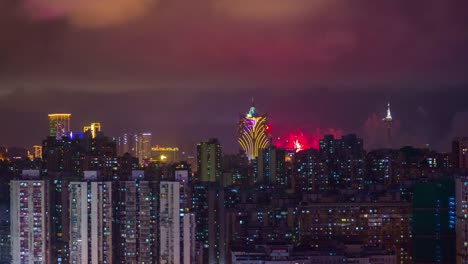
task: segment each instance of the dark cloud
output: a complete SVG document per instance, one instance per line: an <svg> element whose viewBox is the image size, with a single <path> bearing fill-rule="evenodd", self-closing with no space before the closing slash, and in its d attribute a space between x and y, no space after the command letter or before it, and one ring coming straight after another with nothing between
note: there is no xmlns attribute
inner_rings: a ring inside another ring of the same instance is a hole
<svg viewBox="0 0 468 264"><path fill-rule="evenodd" d="M69 80L78 79L101 79L124 78L128 80L151 79L158 81L186 80L183 85L188 88L196 78L199 84L214 79L221 80L228 79L272 86L280 86L292 83L299 85L336 82L347 83L357 89L365 83L395 83L396 88L400 83L426 81L422 86L434 83L465 82L468 36L466 29L467 21L464 11L468 6L465 1L395 1L380 3L364 0L351 3L347 1L315 0L311 1L293 0L294 4L278 0L255 0L246 5L237 1L190 1L178 0L158 2L146 0L118 0L111 5L104 1L93 1L23 0L21 4L9 4L0 12L11 13L10 26L2 29L9 41L1 51L4 73L2 77L8 79L24 74L51 83L57 78ZM33 13L48 7L54 19L35 20L25 17L23 8L36 2L27 12ZM75 20L97 25L97 29L76 27ZM71 8L60 3L73 3ZM96 16L96 20L85 15Z"/></svg>

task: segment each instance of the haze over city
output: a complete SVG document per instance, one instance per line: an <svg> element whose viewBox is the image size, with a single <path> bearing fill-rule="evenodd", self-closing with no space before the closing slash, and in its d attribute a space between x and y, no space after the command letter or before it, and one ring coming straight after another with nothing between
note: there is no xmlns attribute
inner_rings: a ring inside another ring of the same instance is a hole
<svg viewBox="0 0 468 264"><path fill-rule="evenodd" d="M81 130L81 125L98 120L107 134L116 135L132 130L153 132L155 141L162 144L178 144L184 149L192 149L197 142L211 135L219 136L226 152L237 152L238 146L235 140L237 117L249 110L251 97L255 97L257 108L268 113L274 138L285 137L291 132L301 131L308 136L318 130L331 129L357 133L366 140L366 149L382 147L381 119L387 102L391 102L395 120L394 142L397 146L430 144L435 150L449 150L451 137L468 134L466 98L468 94L466 73L468 69L466 1L394 1L382 3L368 0L353 2L330 0L292 0L289 5L280 0L250 0L248 6L235 0L167 1L115 0L99 1L84 0L67 3L51 0L0 1L0 120L10 128L2 132L1 145L25 147L40 143L47 128L47 113L68 112L73 114L72 130Z"/></svg>

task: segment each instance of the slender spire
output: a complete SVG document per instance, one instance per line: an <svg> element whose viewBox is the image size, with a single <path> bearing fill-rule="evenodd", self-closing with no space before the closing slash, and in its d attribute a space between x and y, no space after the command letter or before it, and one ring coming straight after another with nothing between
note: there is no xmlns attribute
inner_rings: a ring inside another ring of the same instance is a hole
<svg viewBox="0 0 468 264"><path fill-rule="evenodd" d="M387 116L386 115L387 120L392 120L391 111L390 107L390 103L388 103Z"/></svg>
<svg viewBox="0 0 468 264"><path fill-rule="evenodd" d="M255 107L254 102L255 104L254 98L252 95L252 107Z"/></svg>
<svg viewBox="0 0 468 264"><path fill-rule="evenodd" d="M388 103L387 113L385 118L383 118L383 121L386 123L391 123L393 119L391 114L390 103Z"/></svg>
<svg viewBox="0 0 468 264"><path fill-rule="evenodd" d="M392 139L391 130L393 119L391 114L390 103L388 103L387 108L387 113L386 117L382 120L385 125L387 129L387 141L388 147L391 147L392 145Z"/></svg>

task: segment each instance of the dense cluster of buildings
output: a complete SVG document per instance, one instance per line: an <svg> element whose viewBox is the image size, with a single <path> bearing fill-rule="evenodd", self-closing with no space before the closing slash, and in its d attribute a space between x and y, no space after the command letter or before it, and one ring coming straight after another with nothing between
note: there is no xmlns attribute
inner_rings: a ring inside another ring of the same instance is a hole
<svg viewBox="0 0 468 264"><path fill-rule="evenodd" d="M239 142L242 149L239 154L224 154L217 138L198 143L196 157L192 160L181 158L176 147L152 146L151 133L135 133L113 138L104 135L98 122L84 127L83 133L70 133L70 114L50 114L50 133L41 146L36 146L30 152L0 147L0 263L230 263L234 264L293 263L309 264L316 263L468 263L468 166L468 138L458 138L453 141L453 153L439 153L426 148L380 149L366 152L363 140L352 134L337 138L331 135L324 136L318 149L294 150L277 148L272 143L266 115L259 115L254 105L239 121ZM390 140L391 121L390 108L385 120Z"/></svg>

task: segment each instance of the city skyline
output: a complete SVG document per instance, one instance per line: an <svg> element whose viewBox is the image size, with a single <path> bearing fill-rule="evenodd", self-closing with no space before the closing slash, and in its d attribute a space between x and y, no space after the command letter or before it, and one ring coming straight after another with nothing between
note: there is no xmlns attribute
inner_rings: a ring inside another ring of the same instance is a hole
<svg viewBox="0 0 468 264"><path fill-rule="evenodd" d="M387 114L387 100L376 106L376 111L368 115L362 126L355 129L344 129L337 127L317 126L304 124L295 126L279 123L278 119L285 119L283 115L273 107L273 112L279 114L279 118L270 115L269 128L275 145L284 147L284 140L293 135L299 133L307 142L306 146L318 148L312 141L317 142L320 137L326 134L340 135L354 133L365 139L366 143L365 148L369 150L388 147L387 130L381 118ZM404 119L408 116L400 109L392 102L393 123L392 130L392 147L397 148L409 145L424 147L428 144L433 149L440 151L450 151L450 143L453 138L462 136L468 133L468 127L465 123L464 113L459 113L454 117L448 133L444 133L437 138L428 137L435 132L424 129L419 136L403 130ZM232 137L237 129L235 122L228 124L224 121L220 124L208 124L209 128L217 133L212 133L203 129L194 133L184 133L180 131L173 133L168 133L172 128L159 130L152 132L154 145L177 145L187 153L194 152L198 141L205 140L213 136L218 138L225 147L226 153L237 153L240 147ZM22 147L28 149L44 140L45 135L37 128L31 134L38 134L39 140L32 141L30 136L21 139L16 143L8 144L4 136L0 145L7 147ZM104 133L109 136L118 137L125 133L138 131L151 132L149 128L134 129L127 127L114 133L116 127L123 127L119 122L110 123L105 122ZM81 122L76 119L82 119L83 114L79 112L72 112L71 131L81 133L83 126L101 119L93 117L86 117L85 120L94 120ZM47 120L38 120L42 122L34 126L48 128ZM417 113L421 114L424 110L418 108ZM260 111L265 112L264 107L260 106ZM430 118L426 116L424 120L430 122ZM20 142L32 142L32 145L25 143L21 144ZM88 116L99 116L99 113L90 115ZM29 118L38 114L30 114ZM246 105L247 100L241 104ZM413 123L412 128L417 127ZM264 102L261 97L259 101ZM431 125L426 123L427 127ZM220 112L219 114L226 115Z"/></svg>
<svg viewBox="0 0 468 264"><path fill-rule="evenodd" d="M149 147L149 133L135 134L136 158L127 153L122 156L117 154L119 146L109 137L100 132L94 137L88 130L83 136L49 136L43 143L42 159L10 156L0 161L1 187L10 197L0 202L10 204L6 212L11 218L1 223L1 243L0 257L1 261L53 263L124 263L131 261L170 263L227 263L240 264L252 260L271 260L288 263L322 263L356 261L385 264L438 262L443 263L464 263L466 259L466 235L455 230L466 230L466 194L468 159L468 137L453 138L451 153L442 153L425 148L410 147L364 151L365 140L354 134L326 135L319 139L319 149L281 149L272 145L259 149L256 159L249 159L245 153L223 155L221 142L214 138L198 143L196 159L164 160L152 159L179 149L170 147L151 147L151 158L141 163L141 150ZM247 116L256 116L253 106Z"/></svg>
<svg viewBox="0 0 468 264"><path fill-rule="evenodd" d="M468 0L354 0L0 0L0 198L0 264L109 264L113 263L216 264L276 263L289 264L371 263L376 264L468 264L468 4Z"/></svg>

